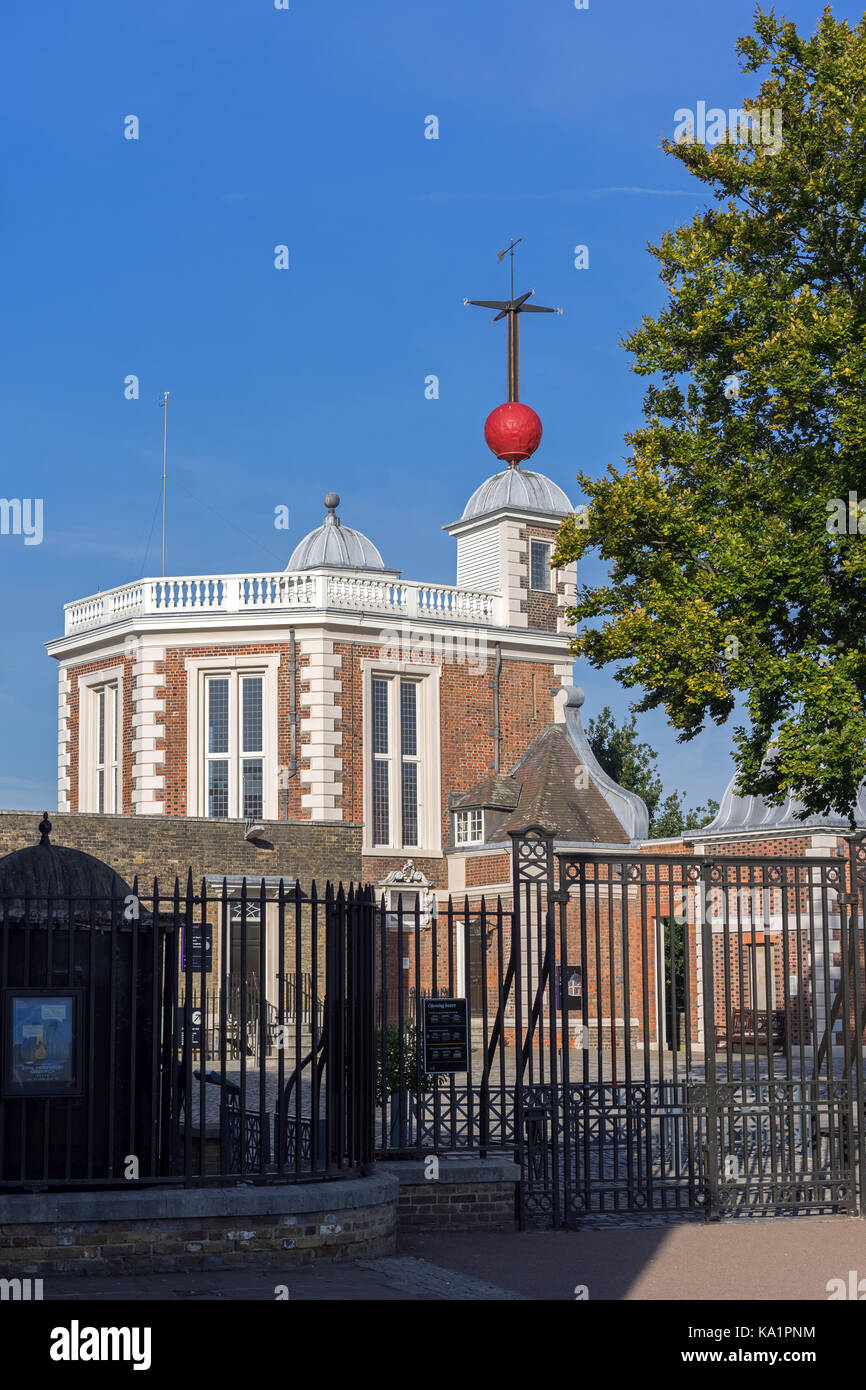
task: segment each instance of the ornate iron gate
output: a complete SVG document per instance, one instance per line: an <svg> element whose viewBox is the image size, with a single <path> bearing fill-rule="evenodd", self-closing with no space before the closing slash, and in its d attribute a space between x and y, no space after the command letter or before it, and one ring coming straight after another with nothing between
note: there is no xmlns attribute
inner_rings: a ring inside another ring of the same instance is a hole
<svg viewBox="0 0 866 1390"><path fill-rule="evenodd" d="M517 1036L523 1039L514 1110L521 1163L521 1224L565 1225L614 1213L779 1214L861 1212L860 1156L863 1152L864 927L858 908L866 887L865 837L851 837L844 857L798 859L557 852L545 831L532 827L513 837L514 919L513 1011Z"/></svg>

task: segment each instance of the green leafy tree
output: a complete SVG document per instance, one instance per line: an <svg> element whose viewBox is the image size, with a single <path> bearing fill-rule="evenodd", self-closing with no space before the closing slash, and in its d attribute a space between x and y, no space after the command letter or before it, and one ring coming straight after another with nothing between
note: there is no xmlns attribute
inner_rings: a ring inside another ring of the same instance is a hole
<svg viewBox="0 0 866 1390"><path fill-rule="evenodd" d="M684 810L684 794L674 791L668 795L658 808L650 824L650 838L677 837L688 831L697 830L712 820L719 808L719 802L709 797L706 805Z"/></svg>
<svg viewBox="0 0 866 1390"><path fill-rule="evenodd" d="M376 1045L376 1103L381 1106L387 1098L402 1091L415 1094L419 1087L419 1067L421 1063L421 1043L416 1026L408 1021L404 1026L402 1033L396 1024L387 1024L383 1037L382 1030L377 1030ZM420 1091L431 1089L433 1078L422 1072L420 1076Z"/></svg>
<svg viewBox="0 0 866 1390"><path fill-rule="evenodd" d="M636 711L663 706L682 740L692 739L710 719L722 725L740 704L743 721L733 731L740 790L778 804L791 792L812 812L836 811L849 815L866 768L866 71L866 18L853 28L825 10L811 39L774 13L755 10L754 32L736 45L744 73L765 72L755 96L742 105L780 135L780 142L697 144L664 140L663 149L705 185L710 204L652 248L668 300L656 318L646 317L625 342L637 374L649 377L641 427L626 436L631 455L599 480L578 474L589 505L562 525L554 564L578 559L592 546L610 563L607 583L579 588L572 616L579 630L573 650L596 667L616 662L615 678L642 693Z"/></svg>
<svg viewBox="0 0 866 1390"><path fill-rule="evenodd" d="M587 737L593 752L604 770L612 779L627 790L636 792L646 803L651 823L662 792L662 781L656 769L657 754L649 744L638 741L635 715L631 714L621 725L617 725L610 707L606 705L597 716L587 722Z"/></svg>
<svg viewBox="0 0 866 1390"><path fill-rule="evenodd" d="M650 820L650 838L676 837L686 830L696 829L710 820L718 809L718 803L709 799L707 807L698 807L686 812L683 805L684 795L674 790L661 802L663 783L656 766L658 754L649 744L638 741L635 713L617 725L610 707L606 705L598 715L587 722L587 737L592 750L605 772L624 788L637 793L646 803Z"/></svg>

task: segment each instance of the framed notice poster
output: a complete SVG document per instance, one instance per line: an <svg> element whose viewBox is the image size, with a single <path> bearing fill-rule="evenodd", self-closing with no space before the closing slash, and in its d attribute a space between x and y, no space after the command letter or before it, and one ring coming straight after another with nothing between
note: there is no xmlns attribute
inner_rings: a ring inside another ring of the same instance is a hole
<svg viewBox="0 0 866 1390"><path fill-rule="evenodd" d="M22 989L8 988L3 992L2 1049L2 1085L4 1098L74 1096L83 1095L83 991L79 989Z"/></svg>
<svg viewBox="0 0 866 1390"><path fill-rule="evenodd" d="M469 1060L468 1001L464 998L423 998L423 1068L425 1072L436 1074L468 1071Z"/></svg>
<svg viewBox="0 0 866 1390"><path fill-rule="evenodd" d="M205 973L212 973L212 956L213 930L211 925L206 923L193 926L190 933L190 969L198 974L203 969ZM186 944L187 936L185 926L181 932L181 970L185 972L187 968L187 959Z"/></svg>

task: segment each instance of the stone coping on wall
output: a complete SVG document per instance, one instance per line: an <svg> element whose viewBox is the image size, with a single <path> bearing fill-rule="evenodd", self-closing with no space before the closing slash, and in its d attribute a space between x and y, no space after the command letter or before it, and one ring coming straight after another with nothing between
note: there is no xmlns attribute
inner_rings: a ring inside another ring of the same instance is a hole
<svg viewBox="0 0 866 1390"><path fill-rule="evenodd" d="M509 1157L500 1155L484 1158L468 1154L464 1156L438 1156L438 1169L430 1170L429 1157L385 1162L377 1165L377 1171L384 1171L398 1180L397 1231L404 1234L439 1232L511 1232L517 1227L517 1196L521 1168Z"/></svg>
<svg viewBox="0 0 866 1390"><path fill-rule="evenodd" d="M481 1158L476 1155L439 1157L437 1184L454 1184L458 1185L520 1183L520 1166L511 1159L498 1157ZM425 1170L428 1160L423 1158L377 1162L376 1173L395 1177L400 1186L423 1186L431 1181L426 1175Z"/></svg>
<svg viewBox="0 0 866 1390"><path fill-rule="evenodd" d="M394 1176L377 1168L374 1175L321 1182L272 1184L240 1184L227 1187L184 1188L171 1186L116 1190L8 1194L0 1196L0 1227L9 1224L146 1221L151 1220L174 1220L200 1217L275 1216L368 1207L396 1202L400 1185Z"/></svg>

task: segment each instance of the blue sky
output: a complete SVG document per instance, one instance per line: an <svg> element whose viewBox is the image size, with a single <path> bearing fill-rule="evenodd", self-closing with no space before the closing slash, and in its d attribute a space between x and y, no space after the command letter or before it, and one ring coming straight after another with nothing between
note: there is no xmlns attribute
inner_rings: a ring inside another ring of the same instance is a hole
<svg viewBox="0 0 866 1390"><path fill-rule="evenodd" d="M483 311L463 308L463 297L501 297L507 284L495 253L512 236L523 236L517 282L565 315L523 319L521 397L541 413L545 436L534 463L576 498L575 469L597 474L624 455L623 435L638 423L642 390L619 339L663 301L648 245L703 204L703 189L658 148L678 107L733 106L751 89L736 65L734 40L751 28L752 4L673 6L594 0L581 12L568 0L445 0L426 6L394 0L295 0L279 12L269 0L150 0L147 4L6 0L0 97L3 131L2 496L44 499L43 544L0 535L3 632L0 690L0 807L56 806L56 668L41 644L62 632L62 603L159 571L162 417L156 394L170 389L168 574L207 574L283 568L294 545L321 517L324 490L340 492L342 519L371 535L389 565L416 579L454 582L456 545L439 527L459 517L469 493L498 466L483 441L483 420L504 397L504 331ZM692 803L720 793L730 773L730 729L714 729L680 746L660 711L640 717L641 732L658 750L666 787L685 789ZM629 698L606 674L578 668L590 716L606 702L625 714ZM783 13L811 33L821 8L817 0L788 0ZM290 532L273 529L277 505L291 509ZM575 245L589 246L589 270L573 269ZM274 269L275 245L289 246L290 270ZM124 379L139 376L140 399L124 399ZM424 399L427 375L440 377L439 400ZM139 140L124 139L126 116L139 116ZM426 116L439 117L439 140L424 139Z"/></svg>

